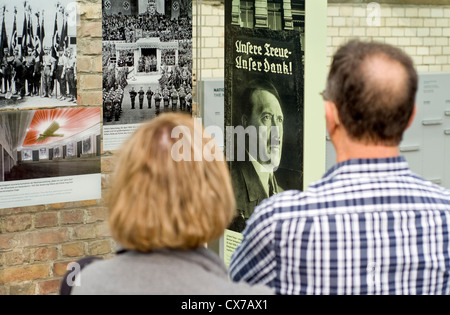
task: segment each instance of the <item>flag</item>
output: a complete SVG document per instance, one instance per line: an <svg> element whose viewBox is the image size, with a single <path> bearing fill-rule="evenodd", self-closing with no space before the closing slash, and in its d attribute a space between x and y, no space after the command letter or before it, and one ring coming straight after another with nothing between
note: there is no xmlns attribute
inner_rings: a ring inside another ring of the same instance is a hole
<svg viewBox="0 0 450 315"><path fill-rule="evenodd" d="M34 39L35 41L31 16L29 16L28 25L28 44L27 42L28 47L33 47L33 49L35 48Z"/></svg>
<svg viewBox="0 0 450 315"><path fill-rule="evenodd" d="M40 60L41 62L43 60L44 50L43 44L44 46L45 30L44 26L45 24L44 19L44 15L43 13L41 26L40 33L40 39L41 47L40 56Z"/></svg>
<svg viewBox="0 0 450 315"><path fill-rule="evenodd" d="M63 19L63 27L61 33L59 44L59 46L65 49L68 48L69 43L68 38L68 23L66 18L65 23Z"/></svg>
<svg viewBox="0 0 450 315"><path fill-rule="evenodd" d="M25 9L24 15L24 19L22 35L22 55L25 56L27 55L28 34L28 25L26 15L26 11Z"/></svg>
<svg viewBox="0 0 450 315"><path fill-rule="evenodd" d="M12 33L10 45L10 55L12 56L14 55L14 51L17 44L17 36L18 38L17 31L17 27L16 18L17 12L15 9L15 14L14 19Z"/></svg>
<svg viewBox="0 0 450 315"><path fill-rule="evenodd" d="M68 48L69 46L69 42L68 27L68 22L66 17L65 26L65 48Z"/></svg>
<svg viewBox="0 0 450 315"><path fill-rule="evenodd" d="M180 15L180 1L178 0L172 0L171 17L171 19L178 19Z"/></svg>
<svg viewBox="0 0 450 315"><path fill-rule="evenodd" d="M34 38L34 47L37 54L41 59L42 54L42 47L41 30L39 13L36 13L37 20L37 24L36 35ZM41 61L43 60L39 60Z"/></svg>
<svg viewBox="0 0 450 315"><path fill-rule="evenodd" d="M57 19L58 18L58 14L56 11L55 19L54 30L52 44L52 57L56 59L58 55L57 53L58 51L59 43L60 39L59 35Z"/></svg>
<svg viewBox="0 0 450 315"><path fill-rule="evenodd" d="M5 20L5 16L3 14L2 30L1 34L0 47L0 60L4 58L3 57L4 48L8 48L8 42L6 30Z"/></svg>

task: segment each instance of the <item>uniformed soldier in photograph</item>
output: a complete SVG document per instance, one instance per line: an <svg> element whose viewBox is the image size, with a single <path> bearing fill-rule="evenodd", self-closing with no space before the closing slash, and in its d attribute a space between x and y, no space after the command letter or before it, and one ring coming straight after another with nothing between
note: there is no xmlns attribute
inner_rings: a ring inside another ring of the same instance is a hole
<svg viewBox="0 0 450 315"><path fill-rule="evenodd" d="M163 96L164 106L166 109L169 105L169 99L170 93L166 85L163 89L162 96Z"/></svg>
<svg viewBox="0 0 450 315"><path fill-rule="evenodd" d="M35 96L39 96L41 87L41 61L37 51L33 49L33 54L35 61L34 66L33 81L32 79L33 85L32 92Z"/></svg>
<svg viewBox="0 0 450 315"><path fill-rule="evenodd" d="M156 89L154 96L155 103L155 107L158 111L160 107L161 97L160 90L158 89Z"/></svg>
<svg viewBox="0 0 450 315"><path fill-rule="evenodd" d="M151 60L151 72L156 72L157 70L157 60L156 56L152 55Z"/></svg>
<svg viewBox="0 0 450 315"><path fill-rule="evenodd" d="M64 74L65 72L66 79L69 85L69 93L70 95L68 100L76 103L77 101L77 87L76 82L77 78L76 73L76 56L73 51L73 48L69 48L67 57L65 61Z"/></svg>
<svg viewBox="0 0 450 315"><path fill-rule="evenodd" d="M138 93L139 95L139 103L140 109L143 109L144 97L145 93L143 89L143 87L141 87Z"/></svg>
<svg viewBox="0 0 450 315"><path fill-rule="evenodd" d="M148 102L148 108L150 109L152 108L151 104L153 93L153 91L152 91L150 86L149 86L147 91L146 94Z"/></svg>
<svg viewBox="0 0 450 315"><path fill-rule="evenodd" d="M170 94L172 105L172 110L175 111L177 110L178 100L178 93L174 85L173 84Z"/></svg>
<svg viewBox="0 0 450 315"><path fill-rule="evenodd" d="M179 93L180 109L184 111L186 108L186 94L184 86L181 86L179 90Z"/></svg>
<svg viewBox="0 0 450 315"><path fill-rule="evenodd" d="M61 100L66 100L67 94L67 85L66 76L64 73L64 66L67 59L66 53L62 47L60 47L58 53L58 59L56 73L56 78L59 84L60 90L60 95L58 99Z"/></svg>
<svg viewBox="0 0 450 315"><path fill-rule="evenodd" d="M51 56L51 47L45 47L45 54L43 58L43 72L42 70L43 78L43 97L51 97L52 95L52 88L53 74L55 67L56 63L56 59L55 58Z"/></svg>
<svg viewBox="0 0 450 315"><path fill-rule="evenodd" d="M121 85L118 85L117 89L119 93L120 97L120 107L122 111L122 106L124 94L124 91Z"/></svg>
<svg viewBox="0 0 450 315"><path fill-rule="evenodd" d="M119 121L122 110L122 102L123 90L119 87L115 92L113 100L113 108L115 121Z"/></svg>
<svg viewBox="0 0 450 315"><path fill-rule="evenodd" d="M23 62L20 51L21 47L17 46L15 49L14 54L15 52L14 59L12 65L12 69L13 69L12 73L15 83L15 90L16 90L14 94L17 95L19 100L23 98L25 96L24 77L24 67Z"/></svg>
<svg viewBox="0 0 450 315"><path fill-rule="evenodd" d="M4 94L12 91L12 67L12 63L14 59L14 57L10 55L9 50L8 48L4 48L4 53L3 57L1 61L0 69L3 80L2 93Z"/></svg>
<svg viewBox="0 0 450 315"><path fill-rule="evenodd" d="M155 108L155 115L158 116L159 116L161 112L160 110L160 106L162 98L162 96L159 89L156 89L155 94L154 92Z"/></svg>
<svg viewBox="0 0 450 315"><path fill-rule="evenodd" d="M33 92L34 84L34 77L36 58L34 55L34 51L33 47L28 47L27 50L28 55L24 57L24 83L26 82L27 93L26 96L30 96L34 95L34 90Z"/></svg>
<svg viewBox="0 0 450 315"><path fill-rule="evenodd" d="M103 115L104 118L106 118L106 122L111 122L114 115L113 99L114 93L115 92L111 91L107 93L107 95L104 100Z"/></svg>
<svg viewBox="0 0 450 315"><path fill-rule="evenodd" d="M186 97L186 104L187 108L186 111L190 113L192 112L192 95L189 89L188 92L188 93Z"/></svg>
<svg viewBox="0 0 450 315"><path fill-rule="evenodd" d="M131 109L135 109L135 102L137 94L137 93L134 88L135 87L132 87L129 93L130 95L131 105Z"/></svg>

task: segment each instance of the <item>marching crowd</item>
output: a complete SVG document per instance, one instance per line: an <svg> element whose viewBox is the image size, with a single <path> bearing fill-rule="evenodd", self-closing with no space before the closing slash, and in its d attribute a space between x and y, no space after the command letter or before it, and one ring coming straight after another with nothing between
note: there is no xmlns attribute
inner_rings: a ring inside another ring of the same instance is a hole
<svg viewBox="0 0 450 315"><path fill-rule="evenodd" d="M143 109L146 96L148 109L152 109L152 99L154 103L158 115L160 113L161 103L165 109L172 108L172 111L178 111L178 110L190 112L192 111L192 88L184 84L177 89L173 84L169 89L168 85L158 88L153 92L150 86L145 92L142 86L139 91L136 91L133 86L129 92L131 103L131 109L136 109L136 97L138 97L139 103L139 109Z"/></svg>
<svg viewBox="0 0 450 315"><path fill-rule="evenodd" d="M177 88L173 85L160 85L154 92L150 87L145 91L142 86L137 92L133 86L129 92L131 105L131 109L136 109L136 98L139 103L139 109L144 109L145 103L147 104L147 108L151 110L153 103L155 107L155 112L157 116L161 113L161 106L164 112L173 111L184 111L190 113L192 112L192 87L184 82ZM119 121L123 110L122 106L124 98L124 89L119 83L116 88L106 89L106 87L103 91L104 116L107 122L111 122L112 120Z"/></svg>

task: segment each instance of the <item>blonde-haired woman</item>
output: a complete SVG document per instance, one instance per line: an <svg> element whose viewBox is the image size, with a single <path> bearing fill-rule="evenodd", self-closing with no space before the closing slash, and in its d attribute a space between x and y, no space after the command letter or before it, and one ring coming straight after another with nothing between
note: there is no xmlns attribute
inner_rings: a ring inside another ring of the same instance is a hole
<svg viewBox="0 0 450 315"><path fill-rule="evenodd" d="M235 206L229 171L222 154L215 150L216 146L211 144L212 139L203 139L204 129L186 114L163 114L140 127L120 150L109 199L110 215L110 227L113 238L125 249L113 259L93 262L84 268L79 275L81 286L73 287L72 294L262 294L272 294L271 290L265 287L252 287L243 283L234 283L229 281L226 267L215 254L205 248L205 244L220 237L233 218Z"/></svg>

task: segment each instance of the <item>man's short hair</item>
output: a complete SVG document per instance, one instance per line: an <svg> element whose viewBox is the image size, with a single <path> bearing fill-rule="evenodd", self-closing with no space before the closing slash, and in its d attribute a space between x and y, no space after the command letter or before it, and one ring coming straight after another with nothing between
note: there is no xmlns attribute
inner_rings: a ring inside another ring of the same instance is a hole
<svg viewBox="0 0 450 315"><path fill-rule="evenodd" d="M359 141L378 144L395 145L399 144L413 112L418 84L418 78L412 59L400 49L387 44L372 42L364 42L357 40L352 40L340 48L334 56L327 82L326 98L335 103L339 113L339 117L350 137ZM370 70L370 61L375 59L390 63L394 66L399 66L405 70L397 76L381 78L374 76Z"/></svg>
<svg viewBox="0 0 450 315"><path fill-rule="evenodd" d="M251 116L253 109L253 104L251 99L254 92L260 90L267 91L275 96L280 104L281 105L282 103L278 92L274 85L270 81L262 79L257 79L250 81L243 91L238 101L239 103L240 112L239 113L240 117L244 116L249 117ZM239 125L241 121L239 118L239 121Z"/></svg>

